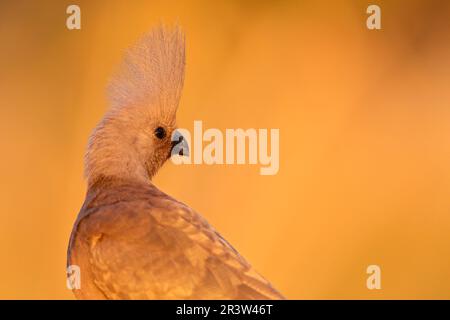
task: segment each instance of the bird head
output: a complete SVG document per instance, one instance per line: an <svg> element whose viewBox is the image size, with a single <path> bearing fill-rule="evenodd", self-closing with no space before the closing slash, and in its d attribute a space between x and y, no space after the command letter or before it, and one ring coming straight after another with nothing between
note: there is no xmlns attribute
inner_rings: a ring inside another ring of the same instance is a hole
<svg viewBox="0 0 450 320"><path fill-rule="evenodd" d="M152 177L170 156L175 145L186 142L176 130L176 112L178 107L184 80L185 58L185 45L184 36L179 28L171 28L159 27L145 35L127 51L119 68L109 83L108 92L110 109L96 128L90 138L86 155L86 175L89 181L100 175L107 176L118 176L123 178L147 179Z"/></svg>

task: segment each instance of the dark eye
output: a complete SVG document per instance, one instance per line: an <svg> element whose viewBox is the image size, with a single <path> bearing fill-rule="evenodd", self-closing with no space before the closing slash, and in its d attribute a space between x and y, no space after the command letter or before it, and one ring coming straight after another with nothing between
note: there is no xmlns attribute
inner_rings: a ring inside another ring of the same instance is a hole
<svg viewBox="0 0 450 320"><path fill-rule="evenodd" d="M154 132L155 136L159 139L162 139L166 137L166 132L164 128L162 127L157 127Z"/></svg>

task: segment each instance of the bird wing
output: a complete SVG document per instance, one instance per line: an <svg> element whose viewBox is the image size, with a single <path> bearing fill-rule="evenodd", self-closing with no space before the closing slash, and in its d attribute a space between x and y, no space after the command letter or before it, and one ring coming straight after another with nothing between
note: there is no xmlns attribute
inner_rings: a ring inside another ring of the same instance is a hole
<svg viewBox="0 0 450 320"><path fill-rule="evenodd" d="M215 231L205 219L185 205L172 199L163 199L150 202L142 200L120 202L98 208L80 221L77 234L88 242L90 272L97 287L108 299L285 299L264 278L254 271L245 260L219 233Z"/></svg>

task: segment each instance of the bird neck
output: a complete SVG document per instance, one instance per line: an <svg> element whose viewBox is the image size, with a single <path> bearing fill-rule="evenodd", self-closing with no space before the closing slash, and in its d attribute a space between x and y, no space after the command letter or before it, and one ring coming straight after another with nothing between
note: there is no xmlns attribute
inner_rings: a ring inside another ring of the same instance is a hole
<svg viewBox="0 0 450 320"><path fill-rule="evenodd" d="M140 158L136 143L134 136L133 128L117 117L112 117L107 115L98 125L90 137L87 150L85 157L85 174L89 186L100 177L113 177L122 179L148 183L151 180L145 165L145 160Z"/></svg>

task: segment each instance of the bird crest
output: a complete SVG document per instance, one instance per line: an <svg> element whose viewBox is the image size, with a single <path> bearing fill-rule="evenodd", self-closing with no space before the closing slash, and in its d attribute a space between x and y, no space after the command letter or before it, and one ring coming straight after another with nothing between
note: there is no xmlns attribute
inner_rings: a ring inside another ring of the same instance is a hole
<svg viewBox="0 0 450 320"><path fill-rule="evenodd" d="M107 92L110 104L113 109L135 106L151 107L153 112L157 112L167 118L174 117L177 109L181 94L184 80L185 58L185 36L178 26L170 28L163 26L159 26L143 36L127 50L117 71L110 81Z"/></svg>

